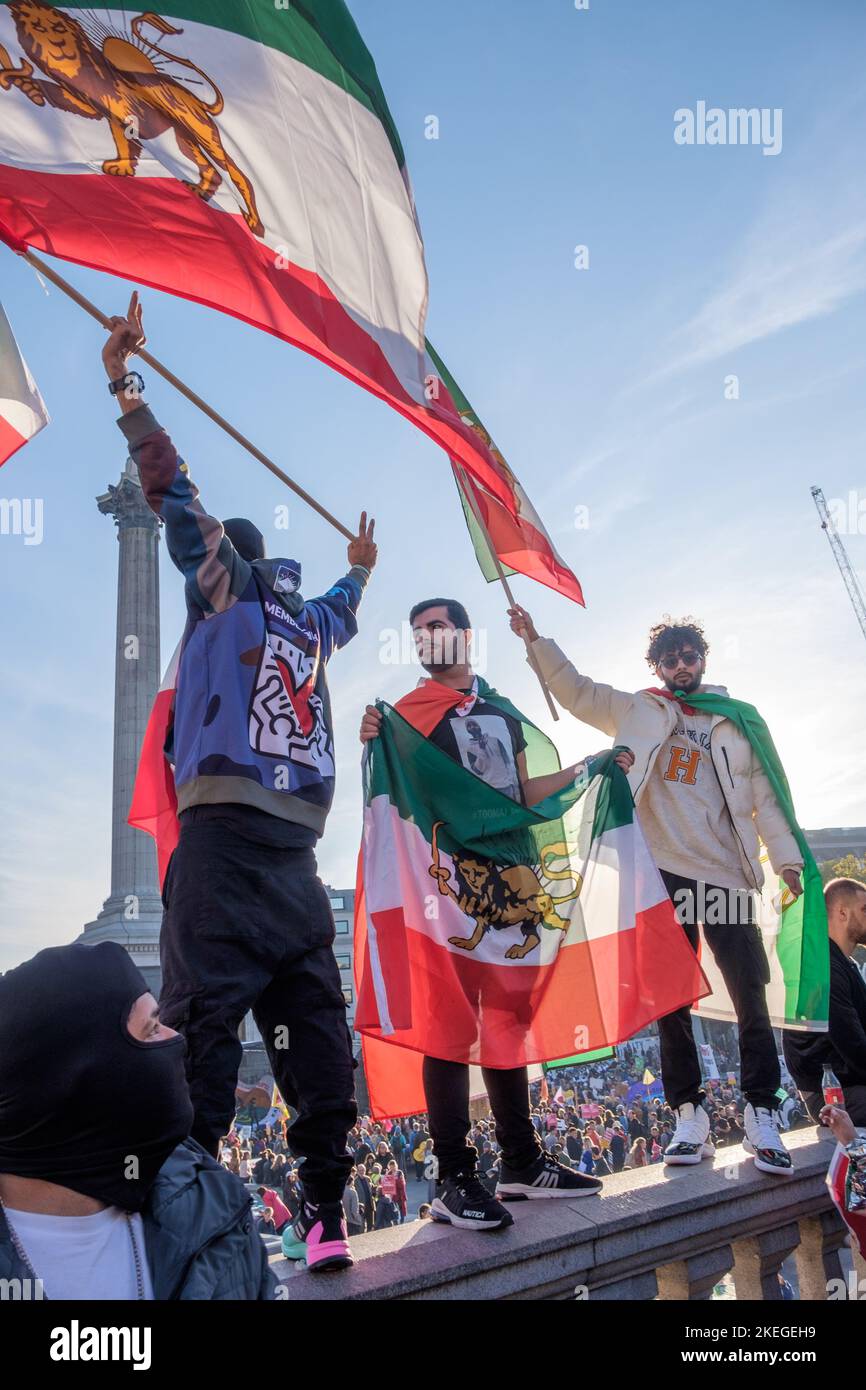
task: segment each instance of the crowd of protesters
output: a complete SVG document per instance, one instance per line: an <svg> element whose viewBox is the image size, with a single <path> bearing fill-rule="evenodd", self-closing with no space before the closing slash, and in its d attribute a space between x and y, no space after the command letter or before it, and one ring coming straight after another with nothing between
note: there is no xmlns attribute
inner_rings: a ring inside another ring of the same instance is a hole
<svg viewBox="0 0 866 1390"><path fill-rule="evenodd" d="M552 1070L531 1085L532 1119L545 1149L565 1165L597 1177L661 1162L676 1125L676 1116L660 1095L658 1044L652 1039L637 1047L627 1043L609 1060ZM409 1219L410 1191L423 1193L418 1215L428 1215L427 1200L437 1176L426 1115L379 1121L363 1115L347 1137L354 1164L342 1202L350 1235L397 1225ZM282 1126L244 1137L234 1129L223 1146L223 1162L253 1189L261 1232L279 1235L295 1219L302 1200L298 1169L289 1152ZM705 1081L712 1140L717 1148L741 1144L744 1132L744 1098L736 1082L739 1062L735 1036L729 1041L720 1030L712 1046L720 1079ZM489 1116L475 1119L468 1139L479 1155L479 1177L491 1192L496 1188L500 1160L494 1122ZM792 1084L788 1087L789 1100L781 1105L782 1121L788 1129L808 1121Z"/></svg>
<svg viewBox="0 0 866 1390"><path fill-rule="evenodd" d="M408 1214L407 1176L425 1179L431 1140L418 1119L373 1124L369 1117L357 1124L349 1135L349 1146L355 1160L342 1199L349 1234L381 1229L404 1222ZM222 1162L252 1188L257 1199L256 1212L262 1234L279 1234L296 1219L303 1198L297 1165L290 1155L282 1127L244 1138L234 1129L223 1144Z"/></svg>

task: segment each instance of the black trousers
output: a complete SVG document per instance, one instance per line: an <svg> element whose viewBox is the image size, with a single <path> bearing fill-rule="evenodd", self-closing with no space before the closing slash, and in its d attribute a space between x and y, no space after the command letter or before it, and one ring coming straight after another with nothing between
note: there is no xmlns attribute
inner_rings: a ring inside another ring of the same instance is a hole
<svg viewBox="0 0 866 1390"><path fill-rule="evenodd" d="M425 1056L423 1064L423 1078L433 1150L438 1163L438 1176L441 1181L462 1172L475 1171L478 1151L466 1141L470 1127L469 1102L469 1067L463 1064ZM512 1167L524 1169L536 1160L540 1152L538 1137L530 1119L528 1075L525 1066L507 1070L484 1068L482 1073L494 1117L496 1137L505 1162Z"/></svg>
<svg viewBox="0 0 866 1390"><path fill-rule="evenodd" d="M241 838L222 825L205 823L182 826L179 844L170 862L163 893L165 910L160 943L163 984L160 1005L162 1020L186 1036L187 1073L195 1114L192 1136L214 1155L234 1116L236 1086L242 1051L237 1029L251 1008L283 1098L300 1112L288 1132L290 1150L300 1161L304 1188L312 1201L339 1201L352 1163L346 1140L356 1120L352 1048L337 963L332 950L335 931L328 895L317 876L314 850L270 847Z"/></svg>
<svg viewBox="0 0 866 1390"><path fill-rule="evenodd" d="M741 1060L741 1088L748 1102L773 1109L778 1105L777 1091L781 1080L778 1054L766 1004L766 986L769 981L769 967L758 927L754 923L754 903L749 895L690 880L663 870L662 877L693 950L697 950L700 920L703 924L705 938L720 970L737 1014ZM662 1078L667 1103L676 1108L685 1103L698 1103L704 1095L698 1053L694 1040L690 1010L687 1006L658 1021Z"/></svg>

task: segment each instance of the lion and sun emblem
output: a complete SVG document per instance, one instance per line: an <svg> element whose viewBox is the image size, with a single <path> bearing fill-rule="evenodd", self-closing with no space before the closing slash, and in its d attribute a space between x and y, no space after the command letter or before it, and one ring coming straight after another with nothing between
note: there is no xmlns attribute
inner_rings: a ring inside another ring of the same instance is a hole
<svg viewBox="0 0 866 1390"><path fill-rule="evenodd" d="M79 18L39 0L12 0L6 6L13 19L22 56L17 66L0 44L0 91L17 91L38 107L48 106L74 117L107 122L115 147L115 156L102 162L102 172L111 177L134 177L145 142L172 131L180 152L195 164L199 179L182 181L203 201L211 201L226 174L240 197L247 226L257 238L264 235L251 180L225 150L216 119L224 108L223 96L213 80L189 59L160 48L142 32L148 28L167 38L184 32L150 11L133 18L126 29L118 30L108 17L91 12ZM179 67L199 75L188 80L196 86L201 78L212 90L212 99L206 102L172 72Z"/></svg>
<svg viewBox="0 0 866 1390"><path fill-rule="evenodd" d="M556 859L568 864L569 847L565 842L544 847L541 852L540 870L547 880L570 880L574 885L572 891L556 897L546 890L535 868L525 863L502 867L485 858L455 853L452 857L453 871L441 861L438 838L443 822L438 820L433 826L431 840L432 863L427 871L437 884L439 893L452 899L460 910L476 923L472 935L466 938L454 936L448 938L450 945L468 952L475 950L489 930L501 931L514 927L520 928L523 940L506 948L505 959L522 960L540 945L540 929L566 932L570 924L556 909L578 898L582 887L581 875L573 867L553 868Z"/></svg>

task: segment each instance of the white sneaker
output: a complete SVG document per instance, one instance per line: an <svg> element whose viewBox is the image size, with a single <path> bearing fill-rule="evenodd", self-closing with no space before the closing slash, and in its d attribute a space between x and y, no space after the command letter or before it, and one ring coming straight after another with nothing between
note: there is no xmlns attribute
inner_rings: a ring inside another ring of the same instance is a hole
<svg viewBox="0 0 866 1390"><path fill-rule="evenodd" d="M754 1157L755 1167L761 1171L773 1174L788 1174L793 1172L792 1160L780 1137L778 1111L762 1107L754 1107L748 1102L744 1110L745 1135L742 1148Z"/></svg>
<svg viewBox="0 0 866 1390"><path fill-rule="evenodd" d="M675 1165L697 1165L704 1159L714 1157L716 1148L709 1140L710 1125L709 1116L703 1106L685 1103L676 1110L677 1120L675 1131L664 1153L664 1163Z"/></svg>

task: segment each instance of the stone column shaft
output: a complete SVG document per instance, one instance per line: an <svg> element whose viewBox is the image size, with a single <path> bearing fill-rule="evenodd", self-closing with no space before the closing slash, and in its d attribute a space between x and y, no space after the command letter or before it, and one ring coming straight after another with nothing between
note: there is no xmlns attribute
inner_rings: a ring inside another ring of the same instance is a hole
<svg viewBox="0 0 866 1390"><path fill-rule="evenodd" d="M96 500L100 511L116 520L119 541L116 625L111 874L110 894L97 918L85 926L82 939L89 941L112 940L121 943L140 967L154 993L158 993L158 943L162 912L154 843L148 835L129 826L127 820L142 741L160 678L159 592L158 551L160 523L145 502L135 465L129 460L120 481Z"/></svg>

